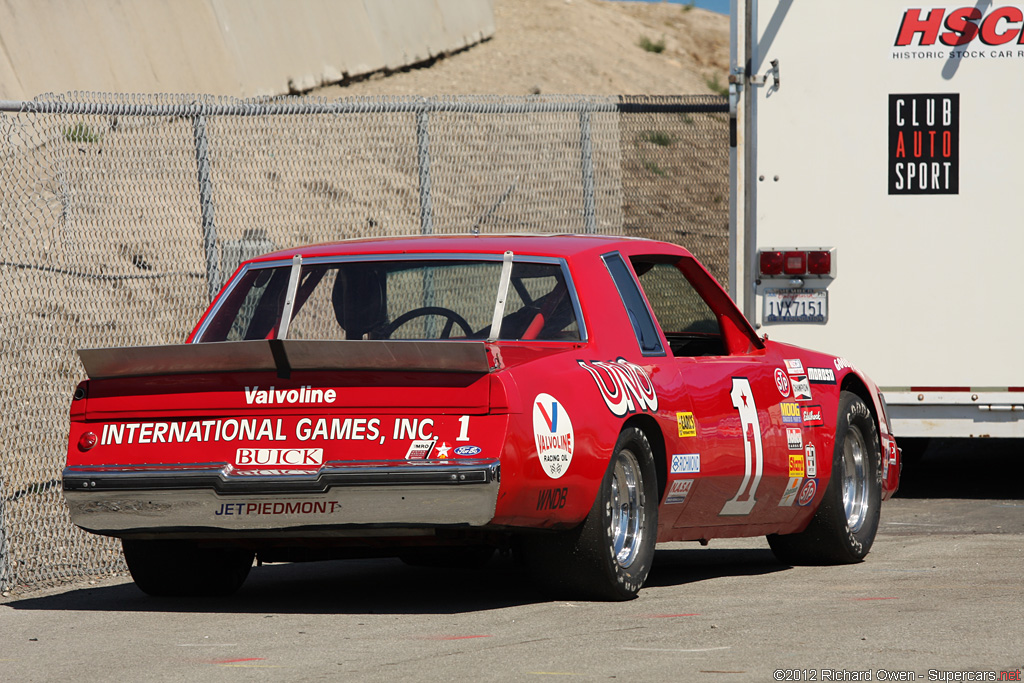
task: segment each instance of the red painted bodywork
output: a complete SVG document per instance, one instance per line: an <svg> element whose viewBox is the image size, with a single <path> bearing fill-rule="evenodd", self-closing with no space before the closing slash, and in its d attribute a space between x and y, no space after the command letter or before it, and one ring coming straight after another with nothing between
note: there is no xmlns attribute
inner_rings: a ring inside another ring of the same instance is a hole
<svg viewBox="0 0 1024 683"><path fill-rule="evenodd" d="M414 424L419 436L435 437L452 463L460 458L453 449L465 444L501 461L500 489L491 528L568 527L581 523L590 510L619 433L629 423L646 430L659 464L659 542L798 532L809 522L830 479L840 389L861 394L877 418L884 461L883 497L889 497L898 485L899 459L875 384L840 358L759 338L718 284L684 248L664 243L597 236L457 236L353 241L304 247L263 256L258 261L368 254L501 254L505 252L564 259L572 276L588 336L583 342L487 342L492 365L490 372L344 371L295 372L286 380L271 372L186 374L98 379L82 383L83 398L72 403L68 466L116 469L223 467L232 462L239 441L217 433L253 418L275 448L303 448L315 443L325 447L324 461L402 461L410 447L410 438L396 438L397 430ZM674 258L718 316L728 355L692 357L642 354L619 294L601 256L617 250L623 257L659 255ZM572 420L573 455L564 474L554 479L541 465L535 440L536 411L549 420L551 410ZM648 377L657 401L634 400L625 414L616 415L602 396L597 379L614 389L616 375L609 364L621 360L643 369L634 379ZM754 406L764 454L762 478L749 496L737 494L749 470L743 442L751 443L733 399L734 387L739 400ZM807 368L828 368L835 382L810 384L811 399L794 401L791 381L784 398L777 374L796 380L801 374L787 372L787 359ZM246 400L254 389L334 391L335 402L257 404ZM182 421L208 431L200 439L168 444L166 429L154 425ZM813 498L781 504L792 478L817 480ZM728 500L754 498L747 514L722 514ZM330 442L314 434L328 434L334 419L349 438ZM816 476L807 476L807 445L816 450ZM84 451L79 441L89 432L101 437L99 444ZM126 423L119 445L103 430ZM794 407L812 410L792 423ZM310 466L296 461L285 467L299 471ZM192 342L204 323L201 319L187 341ZM544 394L557 400L558 409L541 399ZM690 472L673 473L673 462Z"/></svg>

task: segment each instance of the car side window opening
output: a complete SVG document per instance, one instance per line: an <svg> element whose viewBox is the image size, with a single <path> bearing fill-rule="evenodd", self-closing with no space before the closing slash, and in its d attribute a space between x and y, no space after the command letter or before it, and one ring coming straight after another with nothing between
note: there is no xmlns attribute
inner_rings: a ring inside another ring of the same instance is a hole
<svg viewBox="0 0 1024 683"><path fill-rule="evenodd" d="M657 321L669 343L673 355L686 357L727 355L718 318L713 310L675 263L655 260L643 257L634 257L631 262Z"/></svg>
<svg viewBox="0 0 1024 683"><path fill-rule="evenodd" d="M657 327L645 302L642 294L629 268L618 251L602 256L624 305L642 354L647 355L664 355L665 351L657 331Z"/></svg>

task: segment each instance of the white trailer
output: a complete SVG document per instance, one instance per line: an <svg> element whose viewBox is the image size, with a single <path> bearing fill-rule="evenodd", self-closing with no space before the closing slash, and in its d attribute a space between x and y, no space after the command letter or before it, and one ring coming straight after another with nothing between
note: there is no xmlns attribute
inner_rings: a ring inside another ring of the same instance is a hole
<svg viewBox="0 0 1024 683"><path fill-rule="evenodd" d="M839 353L870 374L883 389L895 435L908 445L917 437L1024 437L1024 3L955 0L925 4L879 0L843 3L817 0L733 0L730 99L732 114L732 205L730 290L750 320L773 338Z"/></svg>

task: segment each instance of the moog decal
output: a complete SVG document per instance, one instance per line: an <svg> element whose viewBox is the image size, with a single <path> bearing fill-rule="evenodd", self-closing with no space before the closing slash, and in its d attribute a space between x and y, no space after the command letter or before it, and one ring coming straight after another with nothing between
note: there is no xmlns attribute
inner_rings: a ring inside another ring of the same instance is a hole
<svg viewBox="0 0 1024 683"><path fill-rule="evenodd" d="M638 410L651 413L658 411L658 398L651 378L643 368L620 357L615 361L589 361L577 360L578 365L586 370L594 380L608 409L617 417L623 417Z"/></svg>
<svg viewBox="0 0 1024 683"><path fill-rule="evenodd" d="M574 448L574 435L572 423L569 415L560 402L549 394L541 393L533 401L533 424L536 447L542 468L549 477L556 479L560 477L567 471L572 459Z"/></svg>

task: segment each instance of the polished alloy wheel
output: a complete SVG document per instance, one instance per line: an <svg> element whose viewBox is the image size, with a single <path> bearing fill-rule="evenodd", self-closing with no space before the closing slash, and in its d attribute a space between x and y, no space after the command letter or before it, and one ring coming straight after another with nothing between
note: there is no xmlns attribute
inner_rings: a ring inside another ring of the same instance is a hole
<svg viewBox="0 0 1024 683"><path fill-rule="evenodd" d="M622 450L615 466L611 483L611 520L610 527L613 552L617 563L622 567L629 567L635 559L640 549L643 533L642 524L642 490L641 471L635 455L630 450Z"/></svg>
<svg viewBox="0 0 1024 683"><path fill-rule="evenodd" d="M843 504L849 531L857 533L867 517L869 509L869 495L867 465L867 449L863 434L858 427L852 424L844 442L841 465Z"/></svg>

